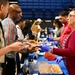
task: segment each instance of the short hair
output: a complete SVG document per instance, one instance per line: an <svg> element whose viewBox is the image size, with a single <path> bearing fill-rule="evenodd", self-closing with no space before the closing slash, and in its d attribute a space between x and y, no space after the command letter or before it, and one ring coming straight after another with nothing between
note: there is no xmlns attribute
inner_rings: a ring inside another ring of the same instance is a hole
<svg viewBox="0 0 75 75"><path fill-rule="evenodd" d="M69 12L69 11L64 10L60 12L59 15L60 16L68 16Z"/></svg>
<svg viewBox="0 0 75 75"><path fill-rule="evenodd" d="M0 7L1 5L5 5L10 1L6 0L0 0Z"/></svg>

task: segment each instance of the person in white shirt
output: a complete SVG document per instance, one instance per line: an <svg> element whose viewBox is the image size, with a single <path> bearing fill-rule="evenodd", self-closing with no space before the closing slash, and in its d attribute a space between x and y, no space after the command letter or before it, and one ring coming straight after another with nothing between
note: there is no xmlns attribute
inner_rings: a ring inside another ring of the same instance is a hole
<svg viewBox="0 0 75 75"><path fill-rule="evenodd" d="M22 30L25 26L25 21L21 19L22 20L18 21L16 26L17 30L18 41L23 41L24 40L24 36L22 32Z"/></svg>

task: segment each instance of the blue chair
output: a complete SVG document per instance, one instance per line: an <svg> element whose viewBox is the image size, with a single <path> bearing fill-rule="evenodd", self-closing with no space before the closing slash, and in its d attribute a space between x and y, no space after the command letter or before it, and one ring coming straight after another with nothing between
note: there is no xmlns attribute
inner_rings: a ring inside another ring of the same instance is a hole
<svg viewBox="0 0 75 75"><path fill-rule="evenodd" d="M33 16L31 15L26 14L25 16L25 14L21 17L23 18L27 19L25 18L29 19L33 19Z"/></svg>
<svg viewBox="0 0 75 75"><path fill-rule="evenodd" d="M45 0L45 2L50 2L50 0Z"/></svg>

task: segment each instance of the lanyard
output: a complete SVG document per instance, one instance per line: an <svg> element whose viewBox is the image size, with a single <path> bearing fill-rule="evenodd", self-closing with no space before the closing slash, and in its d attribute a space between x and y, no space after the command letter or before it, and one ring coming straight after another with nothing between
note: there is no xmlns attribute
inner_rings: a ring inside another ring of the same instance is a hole
<svg viewBox="0 0 75 75"><path fill-rule="evenodd" d="M66 48L65 47L65 45L67 41L71 35L75 30L73 30L64 40L62 44L62 49Z"/></svg>

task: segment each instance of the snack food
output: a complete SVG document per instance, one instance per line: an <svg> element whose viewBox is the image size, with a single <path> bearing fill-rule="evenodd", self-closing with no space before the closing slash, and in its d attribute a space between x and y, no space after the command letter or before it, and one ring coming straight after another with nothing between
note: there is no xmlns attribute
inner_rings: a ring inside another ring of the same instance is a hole
<svg viewBox="0 0 75 75"><path fill-rule="evenodd" d="M35 51L39 50L39 48L35 46L31 46L32 50L36 50Z"/></svg>
<svg viewBox="0 0 75 75"><path fill-rule="evenodd" d="M38 67L40 67L39 71L41 75L47 74L52 75L62 75L63 73L60 67L56 64L43 64Z"/></svg>
<svg viewBox="0 0 75 75"><path fill-rule="evenodd" d="M53 70L53 72L51 73L56 74L62 74L62 71L60 67L56 64L50 64L50 66Z"/></svg>
<svg viewBox="0 0 75 75"><path fill-rule="evenodd" d="M45 66L44 68L40 70L40 74L48 74L52 73L52 69L51 71L50 66Z"/></svg>
<svg viewBox="0 0 75 75"><path fill-rule="evenodd" d="M27 42L32 45L35 46L39 46L42 45L38 42L34 40L28 40Z"/></svg>
<svg viewBox="0 0 75 75"><path fill-rule="evenodd" d="M40 74L46 74L47 72L47 74L51 72L52 71L48 68L50 67L48 63L46 61L42 61L38 63L40 65L38 66Z"/></svg>
<svg viewBox="0 0 75 75"><path fill-rule="evenodd" d="M39 46L42 45L38 42L34 40L28 40L22 43L26 44L24 45L29 45L29 49L28 47L30 53L30 50L32 52L36 52L36 51L41 49L37 46Z"/></svg>

